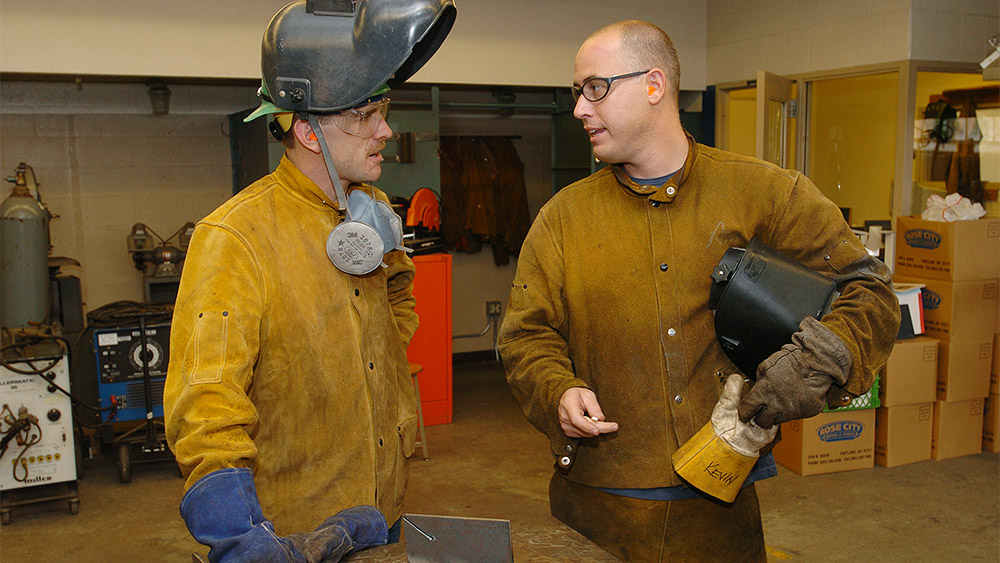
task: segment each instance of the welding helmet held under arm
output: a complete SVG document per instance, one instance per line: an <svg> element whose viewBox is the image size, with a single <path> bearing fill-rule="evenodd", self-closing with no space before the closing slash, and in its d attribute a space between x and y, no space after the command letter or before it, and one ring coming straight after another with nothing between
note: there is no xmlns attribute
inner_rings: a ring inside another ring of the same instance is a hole
<svg viewBox="0 0 1000 563"><path fill-rule="evenodd" d="M804 317L813 316L818 320L829 311L833 301L839 294L835 281L791 259L753 238L745 249L736 247L728 249L711 274L713 281L709 298L709 308L715 311L715 328L718 341L729 358L745 376L756 378L757 365L790 341Z"/></svg>

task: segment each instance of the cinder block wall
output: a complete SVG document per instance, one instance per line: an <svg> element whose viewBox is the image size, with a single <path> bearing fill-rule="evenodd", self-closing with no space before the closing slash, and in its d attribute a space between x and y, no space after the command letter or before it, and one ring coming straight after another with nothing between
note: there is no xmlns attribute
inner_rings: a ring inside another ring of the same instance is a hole
<svg viewBox="0 0 1000 563"><path fill-rule="evenodd" d="M143 222L162 237L168 237L189 221L197 221L232 195L232 181L227 114L252 105L252 87L172 87L171 113L154 117L143 84L84 84L82 90L65 83L5 83L0 128L0 172L11 177L20 161L33 167L44 203L56 217L51 224L52 256L64 256L81 262L81 268L64 268L63 273L80 277L86 311L119 300L143 300L142 274L134 268L125 241L133 223ZM2 190L4 199L10 194L9 185Z"/></svg>
<svg viewBox="0 0 1000 563"><path fill-rule="evenodd" d="M715 0L707 2L707 84L753 79L759 69L781 74L794 74L910 59L972 62L979 63L989 52L988 38L996 33L1000 12L996 0Z"/></svg>

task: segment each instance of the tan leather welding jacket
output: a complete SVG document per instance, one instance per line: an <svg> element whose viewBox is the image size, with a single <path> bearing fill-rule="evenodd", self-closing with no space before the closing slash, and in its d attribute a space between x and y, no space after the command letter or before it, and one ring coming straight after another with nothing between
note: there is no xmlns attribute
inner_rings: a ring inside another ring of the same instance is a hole
<svg viewBox="0 0 1000 563"><path fill-rule="evenodd" d="M275 172L251 185L197 224L187 255L172 322L169 370L163 394L167 440L190 486L204 475L226 467L251 467L264 515L273 521L279 534L311 531L325 518L353 505L370 504L380 509L390 524L400 517L406 478L406 458L412 453L416 429L416 401L404 351L418 324L411 292L415 266L400 250L386 255L387 269L380 267L364 277L341 273L325 255L326 237L343 216L319 188L284 157ZM387 201L385 194L369 186L352 185Z"/></svg>
<svg viewBox="0 0 1000 563"><path fill-rule="evenodd" d="M841 282L842 294L822 322L843 339L854 359L846 389L833 389L834 404L867 390L886 359L898 332L899 310L885 265L869 256L838 210L803 174L749 158L696 144L689 136L689 154L682 170L660 189L634 184L618 166L610 166L557 192L538 214L522 249L498 343L511 387L528 419L549 437L557 466L571 480L585 485L616 488L652 488L682 484L670 465L671 454L709 421L727 375L737 371L717 343L708 302L712 270L728 247L745 247L752 237ZM594 389L607 420L620 423L618 432L580 440L568 439L559 427L557 408L562 393L574 385Z"/></svg>

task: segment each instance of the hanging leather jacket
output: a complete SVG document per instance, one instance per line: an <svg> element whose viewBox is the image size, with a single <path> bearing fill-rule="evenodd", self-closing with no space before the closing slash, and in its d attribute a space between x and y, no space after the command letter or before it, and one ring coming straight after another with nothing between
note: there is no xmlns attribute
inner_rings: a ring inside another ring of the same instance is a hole
<svg viewBox="0 0 1000 563"><path fill-rule="evenodd" d="M523 167L511 139L503 137L455 137L443 136L441 140L441 232L445 243L454 250L478 253L483 242L491 245L496 265L509 264L509 255L518 252L530 225Z"/></svg>

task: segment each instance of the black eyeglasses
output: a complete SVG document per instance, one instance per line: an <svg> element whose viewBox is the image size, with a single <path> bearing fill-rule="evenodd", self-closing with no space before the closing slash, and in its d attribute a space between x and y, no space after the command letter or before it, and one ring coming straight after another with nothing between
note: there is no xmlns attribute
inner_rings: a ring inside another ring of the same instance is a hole
<svg viewBox="0 0 1000 563"><path fill-rule="evenodd" d="M584 81L581 87L571 86L571 92L576 103L581 95L590 102L596 102L606 97L610 89L612 83L617 80L639 76L649 73L651 69L643 71L640 71L617 75L609 77L593 77Z"/></svg>

